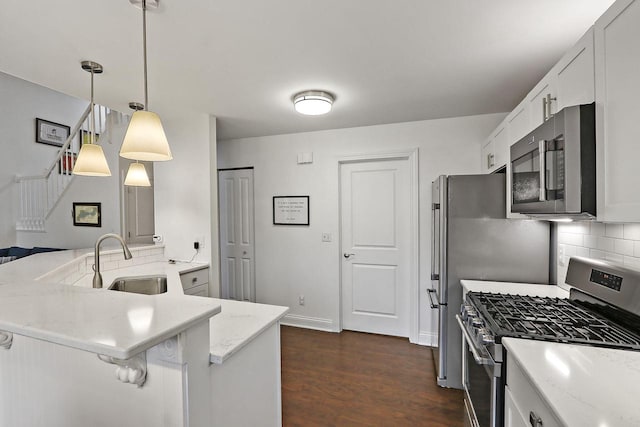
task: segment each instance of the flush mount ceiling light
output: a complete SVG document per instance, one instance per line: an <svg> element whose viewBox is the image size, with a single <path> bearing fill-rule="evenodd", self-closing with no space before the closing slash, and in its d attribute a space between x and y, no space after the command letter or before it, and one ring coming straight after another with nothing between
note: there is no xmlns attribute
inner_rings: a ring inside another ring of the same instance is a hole
<svg viewBox="0 0 640 427"><path fill-rule="evenodd" d="M151 161L164 161L171 160L172 156L166 136L159 115L148 110L149 104L148 99L147 68L146 18L146 12L148 8L153 8L157 7L157 1L137 0L129 0L135 6L141 6L143 19L143 52L144 74L144 95L145 99L144 106L145 110L135 111L132 116L120 150L120 156L126 158L134 160Z"/></svg>
<svg viewBox="0 0 640 427"><path fill-rule="evenodd" d="M94 176L112 176L101 146L96 144L95 123L94 90L94 74L99 74L103 72L103 67L98 63L91 61L82 61L81 64L82 69L91 73L90 115L89 134L89 142L82 145L72 171L73 175Z"/></svg>
<svg viewBox="0 0 640 427"><path fill-rule="evenodd" d="M293 101L296 111L305 115L321 115L326 114L331 111L332 105L335 99L333 95L324 91L304 91L295 95Z"/></svg>

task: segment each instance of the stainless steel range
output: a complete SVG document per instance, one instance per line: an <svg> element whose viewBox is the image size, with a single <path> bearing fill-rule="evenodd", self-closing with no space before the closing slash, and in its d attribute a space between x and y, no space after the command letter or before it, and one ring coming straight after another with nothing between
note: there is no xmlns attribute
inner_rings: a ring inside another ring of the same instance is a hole
<svg viewBox="0 0 640 427"><path fill-rule="evenodd" d="M589 345L640 351L640 272L602 261L575 257L570 260L566 281L572 288L568 299L472 292L467 293L461 312L456 318L464 336L463 355L463 383L465 390L465 405L469 418L469 425L483 427L503 426L504 399L505 355L501 343L502 338L510 337Z"/></svg>

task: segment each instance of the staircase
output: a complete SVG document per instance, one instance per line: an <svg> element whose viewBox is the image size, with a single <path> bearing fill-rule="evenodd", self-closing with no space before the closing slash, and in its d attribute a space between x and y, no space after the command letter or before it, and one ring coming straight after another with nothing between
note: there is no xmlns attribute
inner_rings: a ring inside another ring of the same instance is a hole
<svg viewBox="0 0 640 427"><path fill-rule="evenodd" d="M45 226L46 220L56 207L59 201L75 178L71 173L80 147L80 134L88 134L90 119L90 106L88 106L72 130L69 136L57 154L54 160L42 175L32 176L17 176L15 180L18 187L20 204L19 215L16 225L16 231L46 232ZM95 105L96 127L96 133L100 135L99 140L103 142L109 139L108 117L113 113L107 107Z"/></svg>

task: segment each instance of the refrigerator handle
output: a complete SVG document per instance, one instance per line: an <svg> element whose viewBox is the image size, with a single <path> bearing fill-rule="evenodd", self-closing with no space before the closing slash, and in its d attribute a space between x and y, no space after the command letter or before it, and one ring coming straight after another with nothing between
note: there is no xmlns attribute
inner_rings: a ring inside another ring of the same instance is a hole
<svg viewBox="0 0 640 427"><path fill-rule="evenodd" d="M440 208L440 203L432 203L432 214L431 225L432 223L431 238L432 243L431 252L431 280L439 280L439 271L437 271L436 260L436 252L438 243L436 237L436 229L437 223L436 219L439 214ZM437 308L433 307L433 303L431 308Z"/></svg>
<svg viewBox="0 0 640 427"><path fill-rule="evenodd" d="M427 289L428 294L430 303L430 308L435 309L439 308L440 304L438 302L437 291L434 289ZM435 295L435 301L434 303L434 299L432 295Z"/></svg>

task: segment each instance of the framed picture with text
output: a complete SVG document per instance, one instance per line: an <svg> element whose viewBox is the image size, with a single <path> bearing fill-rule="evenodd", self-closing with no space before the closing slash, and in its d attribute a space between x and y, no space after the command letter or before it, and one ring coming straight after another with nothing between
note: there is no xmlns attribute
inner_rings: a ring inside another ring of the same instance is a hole
<svg viewBox="0 0 640 427"><path fill-rule="evenodd" d="M70 134L70 127L65 125L48 121L40 118L36 118L36 142L58 147L62 147Z"/></svg>
<svg viewBox="0 0 640 427"><path fill-rule="evenodd" d="M309 225L309 196L273 196L273 225Z"/></svg>

